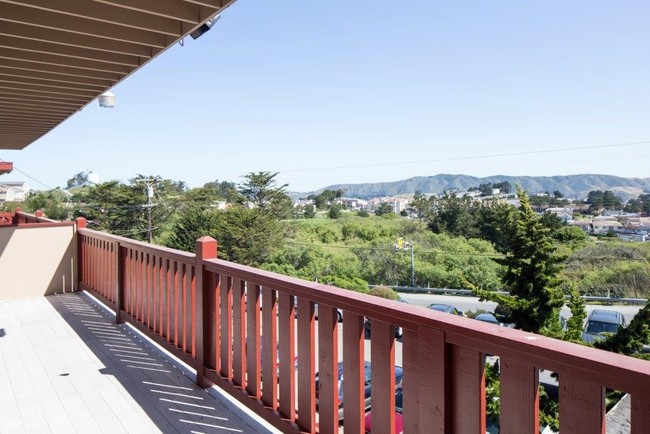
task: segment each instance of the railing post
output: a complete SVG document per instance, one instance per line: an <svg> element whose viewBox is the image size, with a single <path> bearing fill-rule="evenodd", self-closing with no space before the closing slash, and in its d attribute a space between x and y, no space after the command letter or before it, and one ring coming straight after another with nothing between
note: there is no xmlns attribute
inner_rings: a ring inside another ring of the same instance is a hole
<svg viewBox="0 0 650 434"><path fill-rule="evenodd" d="M79 289L84 278L83 273L83 267L84 261L83 254L82 241L78 231L81 229L85 229L87 225L87 220L83 217L79 217L75 219L76 225L77 249L76 262L77 260L76 269L77 270L76 277L76 288Z"/></svg>
<svg viewBox="0 0 650 434"><path fill-rule="evenodd" d="M205 349L209 346L205 338L210 335L207 331L209 323L209 315L206 311L208 306L208 289L205 284L207 280L204 265L204 260L209 259L213 259L217 257L217 241L209 236L205 236L196 240L195 272L196 274L196 317L193 322L196 329L196 358L195 362L196 376L196 382L198 386L204 388L209 386L209 382L205 378L205 371L207 364L207 359Z"/></svg>
<svg viewBox="0 0 650 434"><path fill-rule="evenodd" d="M36 210L34 214L37 221L38 221L39 218L43 218L44 216L44 215L43 211L39 209L40 210Z"/></svg>

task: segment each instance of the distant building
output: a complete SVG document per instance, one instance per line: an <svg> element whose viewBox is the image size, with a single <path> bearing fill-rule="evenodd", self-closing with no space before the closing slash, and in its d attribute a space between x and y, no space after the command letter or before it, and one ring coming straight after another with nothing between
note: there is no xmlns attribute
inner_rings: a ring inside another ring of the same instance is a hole
<svg viewBox="0 0 650 434"><path fill-rule="evenodd" d="M23 181L16 182L4 182L0 183L0 202L21 202L25 200L29 194L30 188L27 182Z"/></svg>

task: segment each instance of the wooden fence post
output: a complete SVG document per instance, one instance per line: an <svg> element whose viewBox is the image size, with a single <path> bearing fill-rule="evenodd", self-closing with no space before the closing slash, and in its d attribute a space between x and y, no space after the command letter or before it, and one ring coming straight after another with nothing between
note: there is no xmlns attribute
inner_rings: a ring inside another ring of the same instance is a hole
<svg viewBox="0 0 650 434"><path fill-rule="evenodd" d="M208 345L205 338L210 335L207 330L209 323L208 288L205 287L206 273L204 266L204 260L209 259L213 259L217 257L217 241L209 236L205 236L196 240L195 272L196 280L196 317L193 322L196 332L196 358L195 362L196 376L196 382L198 386L204 388L209 386L209 382L205 378L205 370L207 363L206 351L205 350Z"/></svg>
<svg viewBox="0 0 650 434"><path fill-rule="evenodd" d="M79 217L75 219L76 225L77 250L76 259L76 282L76 287L78 291L81 287L81 284L84 278L83 274L84 260L83 255L82 242L81 237L78 231L81 229L85 229L87 225L87 220L83 217Z"/></svg>

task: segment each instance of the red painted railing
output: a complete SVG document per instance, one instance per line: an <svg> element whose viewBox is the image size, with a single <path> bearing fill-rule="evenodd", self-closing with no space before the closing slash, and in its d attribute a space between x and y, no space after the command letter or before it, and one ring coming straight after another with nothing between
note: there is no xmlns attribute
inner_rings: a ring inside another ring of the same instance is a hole
<svg viewBox="0 0 650 434"><path fill-rule="evenodd" d="M62 222L46 218L41 210L37 210L33 215L21 211L19 207L13 212L0 212L0 226L15 225L33 224L37 223L41 224L46 223L52 223L61 224Z"/></svg>
<svg viewBox="0 0 650 434"><path fill-rule="evenodd" d="M216 241L205 238L197 241L197 255L190 254L80 228L80 285L98 296L118 312L117 319L132 324L195 368L199 385L217 384L284 432L338 433L337 361L343 359L345 432L364 432L364 359L371 358L373 433L393 433L394 405L395 326L403 327L402 341L404 432L485 433L485 353L500 356L501 396L501 433L538 433L539 368L559 373L561 433L605 433L605 387L628 392L632 399L632 433L643 433L650 424L650 363L644 361L489 324L284 276L216 259ZM365 354L363 317L372 319L371 354ZM318 409L316 404L315 373L319 372ZM337 323L337 308L343 310L343 324ZM318 321L313 309L318 304Z"/></svg>

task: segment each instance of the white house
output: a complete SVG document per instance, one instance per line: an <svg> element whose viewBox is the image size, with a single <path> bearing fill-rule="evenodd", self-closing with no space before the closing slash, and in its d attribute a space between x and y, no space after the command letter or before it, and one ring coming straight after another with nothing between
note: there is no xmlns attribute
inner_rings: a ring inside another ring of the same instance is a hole
<svg viewBox="0 0 650 434"><path fill-rule="evenodd" d="M23 181L16 182L4 182L0 184L0 202L21 202L25 200L29 194L30 190L28 183Z"/></svg>

